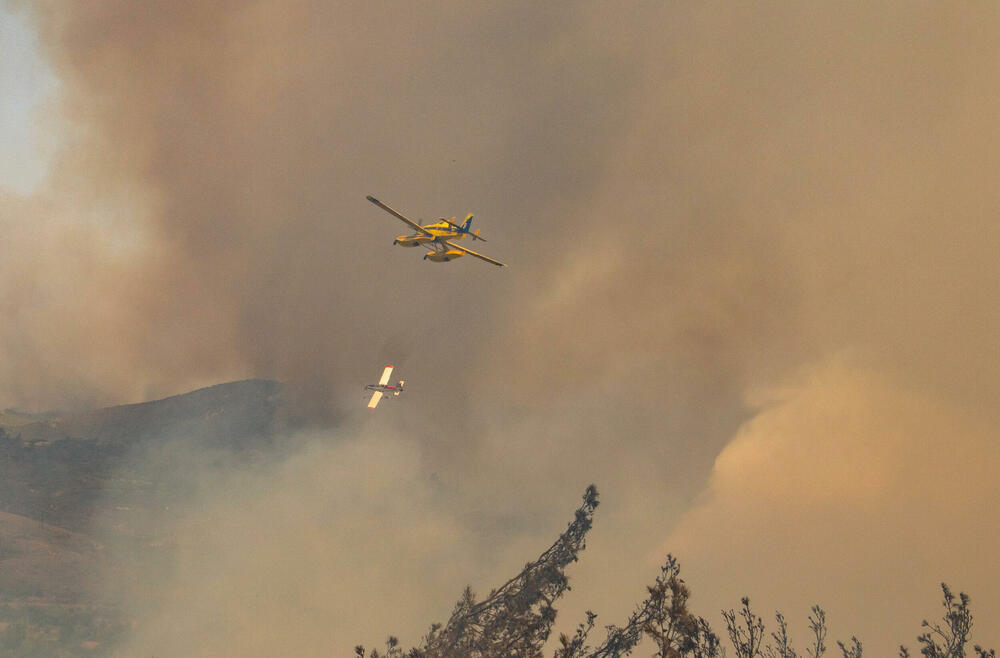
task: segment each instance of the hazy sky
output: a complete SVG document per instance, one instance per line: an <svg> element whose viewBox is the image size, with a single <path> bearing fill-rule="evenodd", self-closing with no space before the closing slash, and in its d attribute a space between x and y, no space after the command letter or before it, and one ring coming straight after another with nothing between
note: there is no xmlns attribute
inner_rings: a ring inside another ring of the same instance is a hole
<svg viewBox="0 0 1000 658"><path fill-rule="evenodd" d="M0 76L0 89L4 90L0 98L0 142L4 147L0 154L0 186L24 194L31 193L46 174L46 151L51 145L33 118L39 107L54 90L55 79L38 50L37 39L29 23L20 15L0 5Z"/></svg>
<svg viewBox="0 0 1000 658"><path fill-rule="evenodd" d="M680 556L696 610L721 627L718 611L748 593L764 615L784 609L802 646L810 604L826 607L833 640L857 634L873 655L888 655L937 612L940 580L971 593L980 643L1000 644L1000 577L989 547L996 544L1000 362L999 169L1000 10L990 6L757 3L540 3L402 5L376 2L39 2L14 6L38 31L42 53L60 81L57 102L43 123L60 145L48 178L34 192L0 191L5 250L0 265L0 402L37 409L137 401L242 376L286 380L305 410L339 425L260 488L235 477L203 502L220 523L186 525L187 563L164 588L177 595L135 642L142 650L163 647L178 626L190 630L178 656L200 647L345 647L395 631L410 643L430 621L445 619L463 584L487 592L552 541L590 481L605 499L565 606L567 629L591 606L606 624L623 619L668 550ZM504 270L470 259L438 266L390 243L403 226L364 200L369 193L418 219L475 213L484 252L510 264ZM374 418L360 417L358 389L391 360L411 390ZM205 628L185 595L195 582L223 623Z"/></svg>

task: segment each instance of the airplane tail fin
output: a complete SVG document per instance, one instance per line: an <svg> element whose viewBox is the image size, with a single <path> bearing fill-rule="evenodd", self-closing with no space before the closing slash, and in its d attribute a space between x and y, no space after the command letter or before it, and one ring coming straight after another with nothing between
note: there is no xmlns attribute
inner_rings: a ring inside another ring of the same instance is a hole
<svg viewBox="0 0 1000 658"><path fill-rule="evenodd" d="M467 215L467 216L463 225L462 226L462 230L465 232L469 232L472 221L474 215L471 213Z"/></svg>
<svg viewBox="0 0 1000 658"><path fill-rule="evenodd" d="M405 380L400 380L398 384L398 390L394 394L398 396L403 389L404 388Z"/></svg>

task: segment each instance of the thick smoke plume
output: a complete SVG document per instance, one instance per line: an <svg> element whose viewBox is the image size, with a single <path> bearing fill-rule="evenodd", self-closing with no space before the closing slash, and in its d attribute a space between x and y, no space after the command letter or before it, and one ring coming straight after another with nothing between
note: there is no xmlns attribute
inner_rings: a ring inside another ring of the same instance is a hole
<svg viewBox="0 0 1000 658"><path fill-rule="evenodd" d="M878 656L912 634L945 577L980 601L979 631L998 636L1000 579L978 548L996 541L997 513L980 502L995 496L997 400L1000 389L1000 228L1000 149L997 14L989 7L756 4L752 6L571 3L443 4L425 8L366 2L42 2L21 7L32 16L62 88L55 121L64 148L46 187L33 198L0 197L7 248L2 262L0 398L33 408L132 401L244 375L288 381L305 416L345 422L362 386L390 359L406 369L410 397L377 423L420 455L420 477L434 476L461 505L450 544L430 541L419 522L395 528L421 547L460 558L470 540L528 560L535 539L548 536L581 486L594 481L606 496L580 575L577 604L621 617L655 569L664 546L681 556L701 615L758 592L776 607L822 602L837 632L858 632ZM487 252L512 265L503 271L472 260L436 267L389 243L404 227L363 200L369 192L417 218L477 213ZM219 608L278 590L246 588L270 563L237 561L234 578L207 597ZM320 545L289 528L281 549L256 555L320 566ZM236 512L225 541L194 541L206 563L224 564L234 541L255 542ZM262 497L260 523L291 524L289 509ZM359 582L315 594L370 602ZM865 620L871 601L889 601L876 628ZM395 522L362 497L359 517ZM486 588L496 570L462 572ZM369 493L391 497L396 490L374 478ZM172 593L205 574L181 571ZM915 534L922 521L934 528L935 542ZM323 629L322 613L297 630ZM170 623L188 625L179 604ZM398 565L390 550L378 564Z"/></svg>

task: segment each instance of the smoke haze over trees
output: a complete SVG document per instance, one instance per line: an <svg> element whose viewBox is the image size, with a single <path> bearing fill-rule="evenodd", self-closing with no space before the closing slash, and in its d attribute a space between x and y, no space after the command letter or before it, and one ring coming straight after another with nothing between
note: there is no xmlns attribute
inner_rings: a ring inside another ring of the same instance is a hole
<svg viewBox="0 0 1000 658"><path fill-rule="evenodd" d="M432 624L421 645L406 652L393 635L388 638L384 652L355 647L357 658L524 658L541 656L557 614L555 603L569 588L566 567L578 559L598 504L597 489L591 485L567 530L538 559L527 564L523 571L478 603L468 587L446 624ZM688 611L690 591L681 576L678 561L669 554L655 583L647 588L649 594L622 626L606 625L606 638L595 647L587 643L598 616L589 610L573 636L562 634L553 658L606 658L630 655L645 640L651 640L657 658L718 658L726 653L707 620ZM776 630L767 637L763 620L753 612L748 597L741 598L741 609L721 611L736 658L797 658L783 614L776 612ZM942 622L922 622L929 630L918 637L922 655L932 658L965 658L973 620L967 594L956 596L942 583L945 610ZM822 608L814 604L808 621L812 637L804 655L819 658L826 653L826 615ZM836 641L843 658L863 658L863 644L853 635L849 643ZM995 651L974 645L974 652L981 658L993 658ZM900 645L900 658L908 658L910 650Z"/></svg>

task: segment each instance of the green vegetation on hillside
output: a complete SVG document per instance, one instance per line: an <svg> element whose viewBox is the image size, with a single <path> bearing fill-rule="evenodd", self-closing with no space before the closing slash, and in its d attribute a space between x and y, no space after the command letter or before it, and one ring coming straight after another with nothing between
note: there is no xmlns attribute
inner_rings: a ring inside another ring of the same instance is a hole
<svg viewBox="0 0 1000 658"><path fill-rule="evenodd" d="M116 612L102 609L95 606L18 603L0 603L0 658L65 658L81 656L106 656L121 640L129 629L129 624L121 620Z"/></svg>

